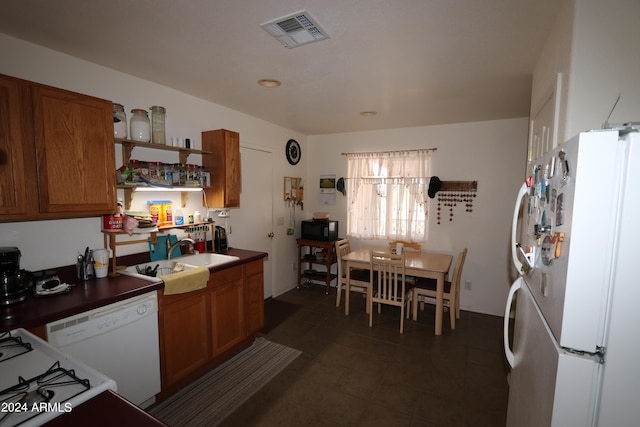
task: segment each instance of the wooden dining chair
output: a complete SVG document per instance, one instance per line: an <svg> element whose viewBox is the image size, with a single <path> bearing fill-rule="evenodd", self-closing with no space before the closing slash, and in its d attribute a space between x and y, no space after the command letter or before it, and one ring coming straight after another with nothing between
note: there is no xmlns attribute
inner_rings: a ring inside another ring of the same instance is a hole
<svg viewBox="0 0 640 427"><path fill-rule="evenodd" d="M372 327L373 321L373 304L378 304L378 313L381 313L381 306L382 304L400 307L400 333L403 333L405 312L408 313L412 286L406 284L405 267L405 254L399 255L381 251L372 251L370 257L370 264L372 292L369 302L369 326Z"/></svg>
<svg viewBox="0 0 640 427"><path fill-rule="evenodd" d="M397 252L397 248L396 250L398 243L404 244L403 245L403 247L409 249L414 250L419 252L422 250L422 246L420 243L401 241L403 240L394 240L396 241L391 241L389 244L389 249L392 254L396 254Z"/></svg>
<svg viewBox="0 0 640 427"><path fill-rule="evenodd" d="M347 277L346 272L346 261L343 261L342 257L351 252L350 243L348 239L340 239L335 242L336 255L338 259L338 275L337 286L336 307L340 306L341 297L343 288L346 292ZM371 291L370 274L369 270L363 269L353 269L352 267L350 274L350 291L353 291L366 294L368 300ZM349 307L345 305L345 314L349 315ZM366 305L367 313L369 308L368 302Z"/></svg>
<svg viewBox="0 0 640 427"><path fill-rule="evenodd" d="M410 250L414 251L421 252L422 246L420 243L403 241L401 240L396 240L389 243L389 251L393 254L397 254L397 246L400 242L403 246L404 250ZM410 275L406 277L406 283L410 285L414 285L416 278Z"/></svg>
<svg viewBox="0 0 640 427"><path fill-rule="evenodd" d="M456 318L460 319L460 306L459 301L461 274L467 253L467 248L464 248L460 253L457 258L452 277L452 281L444 281L443 299L447 302L449 308L451 329L455 329ZM412 303L413 319L417 321L418 302L423 303L427 298L436 298L437 280L430 278L417 278L413 288Z"/></svg>

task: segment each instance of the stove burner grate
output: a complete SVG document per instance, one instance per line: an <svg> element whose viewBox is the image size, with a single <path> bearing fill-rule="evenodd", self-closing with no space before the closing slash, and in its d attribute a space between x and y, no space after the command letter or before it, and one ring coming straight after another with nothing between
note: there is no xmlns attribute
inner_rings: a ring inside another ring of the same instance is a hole
<svg viewBox="0 0 640 427"><path fill-rule="evenodd" d="M13 336L12 337L11 332L7 332L0 335L0 363L7 360L12 359L12 358L31 351L33 350L32 344L23 341L21 337Z"/></svg>
<svg viewBox="0 0 640 427"><path fill-rule="evenodd" d="M38 408L41 403L48 404L52 402L59 403L63 403L90 389L90 381L87 379L81 379L76 376L73 369L68 370L60 367L60 362L55 362L47 371L33 378L26 380L22 377L18 375L18 383L4 390L0 391L0 402L3 406L20 407L24 407L30 410L35 407ZM7 412L0 415L0 425L2 425L13 412ZM36 409L28 419L36 417L39 413Z"/></svg>

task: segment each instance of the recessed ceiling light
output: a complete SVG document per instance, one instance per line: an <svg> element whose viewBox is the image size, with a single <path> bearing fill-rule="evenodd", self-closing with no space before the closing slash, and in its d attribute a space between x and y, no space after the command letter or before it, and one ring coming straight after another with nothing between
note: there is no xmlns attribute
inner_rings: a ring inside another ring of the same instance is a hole
<svg viewBox="0 0 640 427"><path fill-rule="evenodd" d="M373 116L377 114L377 112L373 111L364 111L359 114L365 117L369 117Z"/></svg>
<svg viewBox="0 0 640 427"><path fill-rule="evenodd" d="M273 79L262 79L258 81L258 84L264 87L272 88L277 87L281 85L281 82L277 80Z"/></svg>

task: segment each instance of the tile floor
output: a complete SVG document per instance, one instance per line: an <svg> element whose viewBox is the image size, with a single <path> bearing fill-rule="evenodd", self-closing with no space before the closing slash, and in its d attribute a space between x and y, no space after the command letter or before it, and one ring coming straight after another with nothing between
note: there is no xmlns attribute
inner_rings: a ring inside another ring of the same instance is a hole
<svg viewBox="0 0 640 427"><path fill-rule="evenodd" d="M399 308L384 308L381 314L375 312L373 328L369 328L363 297L353 292L350 315L345 317L343 306L335 308L335 294L325 295L323 286L315 286L291 290L277 298L303 305L293 316L265 335L267 339L301 350L303 354L223 422L225 426L505 426L508 389L504 357L502 351L502 318L463 311L454 332L450 328L446 312L442 336L434 336L434 306L427 305L424 312L419 312L418 321L406 320L404 334L399 334Z"/></svg>

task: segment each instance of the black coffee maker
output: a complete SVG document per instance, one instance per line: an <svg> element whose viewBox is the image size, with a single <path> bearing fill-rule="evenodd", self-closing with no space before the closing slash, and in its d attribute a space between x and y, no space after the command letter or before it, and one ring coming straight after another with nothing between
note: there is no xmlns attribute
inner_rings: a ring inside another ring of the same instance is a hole
<svg viewBox="0 0 640 427"><path fill-rule="evenodd" d="M215 226L214 237L214 251L217 253L225 253L229 249L227 236L226 235L226 231L224 227L220 226Z"/></svg>
<svg viewBox="0 0 640 427"><path fill-rule="evenodd" d="M32 290L33 282L31 275L28 271L20 269L19 262L21 254L17 247L0 247L0 305L8 305L22 301L27 298L28 293Z"/></svg>

